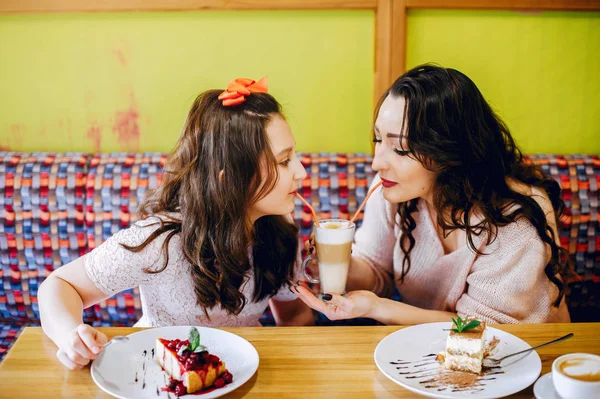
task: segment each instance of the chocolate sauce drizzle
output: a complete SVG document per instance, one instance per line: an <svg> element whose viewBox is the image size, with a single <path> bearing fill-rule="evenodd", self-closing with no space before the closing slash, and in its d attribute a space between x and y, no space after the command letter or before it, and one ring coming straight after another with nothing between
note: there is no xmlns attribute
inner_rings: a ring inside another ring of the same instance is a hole
<svg viewBox="0 0 600 399"><path fill-rule="evenodd" d="M147 373L146 366L146 357L148 353L145 349L143 352L144 361L143 362L143 380L142 389L145 389L146 385L146 371Z"/></svg>
<svg viewBox="0 0 600 399"><path fill-rule="evenodd" d="M485 381L495 380L497 378L490 375L504 374L501 366L488 367L484 366L480 375L464 372L448 370L444 369L436 359L437 354L426 354L421 359L410 361L400 359L389 363L397 366L398 374L405 376L406 379L417 379L424 388L433 389L437 388L437 391L442 391L449 390L452 392L469 392L473 393L483 391L486 385ZM432 365L437 365L433 367L427 367Z"/></svg>
<svg viewBox="0 0 600 399"><path fill-rule="evenodd" d="M147 350L143 350L142 355L142 365L143 375L140 379L138 375L140 373L136 370L134 382L137 383L142 382L142 389L145 389L147 387L146 380L146 375L147 371L146 362L150 359L154 359L155 355L155 349L153 348L150 353ZM161 390L160 390L158 385L154 388L156 388L156 396L161 396L162 394ZM164 384L167 385L167 380L166 375L163 374ZM171 395L167 390L167 398L172 399ZM149 353L152 357L148 357Z"/></svg>

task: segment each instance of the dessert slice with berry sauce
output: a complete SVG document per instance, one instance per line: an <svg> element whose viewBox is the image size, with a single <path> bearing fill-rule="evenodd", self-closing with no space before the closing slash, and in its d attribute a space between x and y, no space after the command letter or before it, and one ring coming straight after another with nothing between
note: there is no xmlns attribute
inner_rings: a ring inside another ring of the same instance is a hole
<svg viewBox="0 0 600 399"><path fill-rule="evenodd" d="M178 396L207 390L213 388L220 388L232 382L233 378L232 374L227 371L225 363L217 356L209 353L207 348L199 344L199 335L196 329L192 328L189 339L185 340L176 339L172 340L161 338L156 339L156 357L159 364L170 377L169 385L164 390L172 392Z"/></svg>

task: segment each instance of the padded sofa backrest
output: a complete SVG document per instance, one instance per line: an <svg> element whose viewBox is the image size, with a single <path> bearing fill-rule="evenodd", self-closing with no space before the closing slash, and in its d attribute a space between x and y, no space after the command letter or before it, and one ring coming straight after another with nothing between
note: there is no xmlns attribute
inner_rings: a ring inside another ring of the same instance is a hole
<svg viewBox="0 0 600 399"><path fill-rule="evenodd" d="M117 231L137 221L137 209L147 191L161 184L166 153L121 153L96 155L80 153L0 153L0 319L38 323L37 288L50 272L93 249ZM600 285L600 238L598 222L598 187L600 180L600 159L596 156L571 155L567 156L530 155L530 160L541 165L543 169L560 183L567 208L560 224L561 243L569 251L577 273L570 285L569 305L574 320L597 320L600 306L597 299ZM375 173L371 170L371 156L366 154L299 153L309 175L302 185L301 193L320 213L320 217L347 217L353 214L364 198ZM140 317L141 309L138 289L121 293L85 312L85 321L95 325L131 325ZM300 228L302 242L308 238L312 224L310 211L297 200L294 216Z"/></svg>

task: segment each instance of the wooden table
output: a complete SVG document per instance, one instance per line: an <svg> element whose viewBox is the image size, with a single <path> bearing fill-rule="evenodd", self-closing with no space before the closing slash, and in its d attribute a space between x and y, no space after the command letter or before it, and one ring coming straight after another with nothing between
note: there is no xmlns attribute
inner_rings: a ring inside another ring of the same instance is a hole
<svg viewBox="0 0 600 399"><path fill-rule="evenodd" d="M403 327L393 326L376 326L372 327L304 327L222 328L245 338L255 346L260 356L260 365L257 373L243 386L226 396L226 398L355 398L405 398L418 396L389 380L378 369L373 359L374 349L383 337ZM88 367L78 371L70 371L63 367L55 357L56 347L43 333L42 328L26 328L0 365L0 398L110 398L93 381ZM517 336L534 346L571 332L575 333L574 337L564 342L538 350L543 366L542 374L549 372L554 359L565 353L582 352L600 354L600 323L575 323L570 324L518 325L500 325L495 327ZM101 328L109 337L129 334L139 330L135 328ZM531 387L513 396L519 398L533 398L533 391Z"/></svg>

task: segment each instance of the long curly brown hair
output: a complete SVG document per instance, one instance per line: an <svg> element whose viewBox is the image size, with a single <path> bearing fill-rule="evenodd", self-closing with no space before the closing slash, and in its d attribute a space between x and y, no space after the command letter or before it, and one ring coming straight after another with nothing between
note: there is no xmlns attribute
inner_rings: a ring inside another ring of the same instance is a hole
<svg viewBox="0 0 600 399"><path fill-rule="evenodd" d="M520 218L526 218L536 229L540 239L551 248L550 261L545 268L545 274L558 288L558 295L553 306L558 306L564 295L564 276L569 270L566 251L556 243L556 235L540 205L530 196L515 191L508 183L509 178L544 190L549 197L556 216L555 224L565 208L560 196L560 187L558 183L545 175L539 167L524 161L522 154L502 119L495 114L473 82L461 72L432 65L421 65L407 72L395 81L382 97L376 111L376 115L383 101L388 95L405 98L404 119L409 155L420 162L425 168L436 173L434 185L433 205L437 213L437 223L446 234L456 229L466 230L468 246L477 254L483 254L474 246L474 236L485 234L487 245L496 238L498 228L514 222ZM400 282L408 272L411 264L410 253L416 242L411 232L417 227L411 214L417 211L417 198L398 205L401 232L400 245L404 255ZM471 217L476 211L483 219L474 226L471 222Z"/></svg>
<svg viewBox="0 0 600 399"><path fill-rule="evenodd" d="M290 283L293 277L297 251L297 226L284 216L264 216L253 223L249 220L248 210L251 205L267 195L274 187L278 178L277 162L271 150L265 127L274 116L281 115L281 106L270 94L254 92L242 105L224 107L218 99L219 90L209 90L198 96L191 107L182 133L164 168L164 179L162 185L147 196L140 208L141 217L159 215L160 225L145 241L136 246L121 245L134 252L140 252L152 241L163 234L167 234L161 249L165 255L165 262L161 269L145 269L149 273L161 273L168 265L168 245L173 236L180 234L183 254L192 267L191 275L197 300L207 316L207 310L219 304L230 314L239 314L247 302L240 288L248 271L252 268L255 278L253 301L257 302L274 294L285 283ZM250 247L253 256L250 262Z"/></svg>

